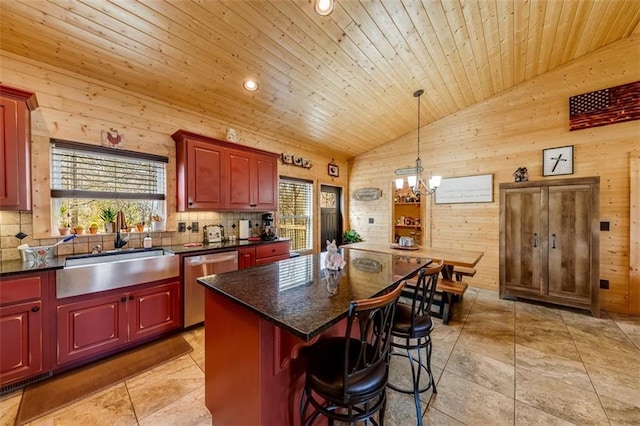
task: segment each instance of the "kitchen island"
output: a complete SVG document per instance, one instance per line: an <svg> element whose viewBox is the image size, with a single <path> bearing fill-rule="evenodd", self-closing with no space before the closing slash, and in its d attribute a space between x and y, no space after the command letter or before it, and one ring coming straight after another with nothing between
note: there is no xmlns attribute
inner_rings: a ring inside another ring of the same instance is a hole
<svg viewBox="0 0 640 426"><path fill-rule="evenodd" d="M304 378L304 366L299 354L300 349L313 343L319 338L340 333L351 301L375 296L393 288L401 281L415 275L430 259L411 257L344 248L343 254L346 265L343 271L332 271L325 268L325 253L297 257L258 267L199 278L199 282L207 289L205 303L205 401L216 425L272 425L299 424L299 404Z"/></svg>

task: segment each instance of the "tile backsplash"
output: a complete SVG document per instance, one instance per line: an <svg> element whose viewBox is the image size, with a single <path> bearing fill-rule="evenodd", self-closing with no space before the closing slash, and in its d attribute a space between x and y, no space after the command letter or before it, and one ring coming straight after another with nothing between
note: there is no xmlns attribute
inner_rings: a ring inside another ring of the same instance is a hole
<svg viewBox="0 0 640 426"><path fill-rule="evenodd" d="M194 222L198 222L198 232L192 232L189 228L184 232L171 231L155 232L149 232L153 239L153 246L163 246L176 245L193 242L203 242L203 227L207 225L223 225L227 237L233 232L238 235L237 225L240 219L249 219L252 225L256 224L261 225L262 212L178 212L175 216L176 224L169 224L169 228L177 230L179 222L185 222L187 227L191 227ZM55 236L49 238L36 239L32 238L33 228L33 217L31 212L25 211L0 211L0 261L21 259L17 247L21 244L27 244L31 246L42 246L54 244L63 237ZM57 246L55 255L64 255L88 253L92 251L93 246L100 245L103 250L109 250L114 248L114 235L101 233L93 235L86 233L69 242ZM131 232L129 242L125 247L130 248L137 248L142 247L144 238L148 232ZM28 236L21 241L14 236L21 231ZM231 228L235 223L236 229Z"/></svg>

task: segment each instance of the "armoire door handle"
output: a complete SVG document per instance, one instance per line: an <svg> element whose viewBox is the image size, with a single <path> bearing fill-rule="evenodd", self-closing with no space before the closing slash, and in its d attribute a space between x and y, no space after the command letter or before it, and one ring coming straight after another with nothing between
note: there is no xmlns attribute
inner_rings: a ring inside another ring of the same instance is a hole
<svg viewBox="0 0 640 426"><path fill-rule="evenodd" d="M556 234L552 234L552 249L556 249Z"/></svg>
<svg viewBox="0 0 640 426"><path fill-rule="evenodd" d="M535 233L533 234L534 238L534 242L533 246L535 249L538 245L538 238L537 233Z"/></svg>

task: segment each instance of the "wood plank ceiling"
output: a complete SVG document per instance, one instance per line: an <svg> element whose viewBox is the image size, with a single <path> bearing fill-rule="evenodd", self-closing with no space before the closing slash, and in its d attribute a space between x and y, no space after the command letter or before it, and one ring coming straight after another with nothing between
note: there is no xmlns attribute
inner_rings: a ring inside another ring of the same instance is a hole
<svg viewBox="0 0 640 426"><path fill-rule="evenodd" d="M240 129L247 129L324 150L340 158L350 158L414 130L417 124L415 89L423 88L421 121L423 125L459 111L615 41L640 33L640 3L636 0L442 0L338 0L334 12L325 18L315 14L311 0L193 0L4 0L0 2L0 45L1 49L215 117ZM246 78L257 78L261 88L250 94L241 87Z"/></svg>

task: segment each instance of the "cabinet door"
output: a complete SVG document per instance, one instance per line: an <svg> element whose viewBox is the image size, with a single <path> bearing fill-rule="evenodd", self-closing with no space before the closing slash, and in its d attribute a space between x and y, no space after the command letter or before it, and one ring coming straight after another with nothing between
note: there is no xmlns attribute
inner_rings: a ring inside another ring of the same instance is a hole
<svg viewBox="0 0 640 426"><path fill-rule="evenodd" d="M257 154L254 156L255 162L255 176L256 182L252 189L254 189L252 204L255 204L256 209L262 210L273 211L277 210L278 188L277 161L275 157Z"/></svg>
<svg viewBox="0 0 640 426"><path fill-rule="evenodd" d="M251 166L253 162L253 154L243 152L234 150L229 150L227 155L228 179L227 192L228 196L227 203L228 208L234 210L244 210L254 208L255 204L252 198L252 180L255 180L255 170L252 170Z"/></svg>
<svg viewBox="0 0 640 426"><path fill-rule="evenodd" d="M591 259L592 255L591 238L591 190L589 185L565 185L549 187L549 216L548 239L549 257L548 295L581 302L589 301L591 296Z"/></svg>
<svg viewBox="0 0 640 426"><path fill-rule="evenodd" d="M57 307L57 334L58 340L57 361L58 365L87 358L119 347L127 343L127 295L123 293L110 296L106 296L84 301L68 303Z"/></svg>
<svg viewBox="0 0 640 426"><path fill-rule="evenodd" d="M500 243L500 292L501 298L506 289L508 293L533 294L539 295L543 290L545 272L544 268L546 252L545 241L546 235L542 234L545 225L541 214L542 208L541 204L542 200L541 190L538 186L533 188L511 189L503 190L501 204Z"/></svg>
<svg viewBox="0 0 640 426"><path fill-rule="evenodd" d="M0 122L0 210L31 210L30 173L30 127L29 112L24 101L0 97L0 105L1 109Z"/></svg>
<svg viewBox="0 0 640 426"><path fill-rule="evenodd" d="M255 247L247 247L238 249L238 269L244 269L252 267L256 265L256 252Z"/></svg>
<svg viewBox="0 0 640 426"><path fill-rule="evenodd" d="M172 283L160 285L142 290L132 292L128 294L129 336L129 341L133 342L137 340L144 339L181 327L181 307L180 286L180 282L172 282Z"/></svg>
<svg viewBox="0 0 640 426"><path fill-rule="evenodd" d="M224 204L223 184L224 168L224 149L215 145L195 140L187 140L187 180L186 209L201 209L205 210L218 209L222 208Z"/></svg>
<svg viewBox="0 0 640 426"><path fill-rule="evenodd" d="M0 348L0 386L36 375L45 370L43 355L43 332L42 301L34 301L0 308L0 334L2 341Z"/></svg>

